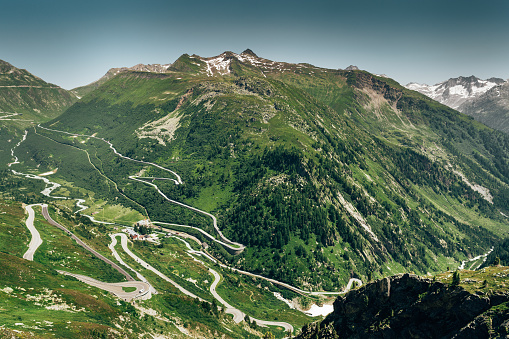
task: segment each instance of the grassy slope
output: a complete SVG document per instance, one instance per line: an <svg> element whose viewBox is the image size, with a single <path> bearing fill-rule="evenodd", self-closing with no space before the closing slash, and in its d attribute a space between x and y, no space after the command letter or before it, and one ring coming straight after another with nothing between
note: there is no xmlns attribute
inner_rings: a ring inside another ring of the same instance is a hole
<svg viewBox="0 0 509 339"><path fill-rule="evenodd" d="M392 222L399 223L409 238L416 235L409 223L402 223L407 217L408 209L417 207L423 195L393 176L399 175L397 163L379 149L376 143L383 145L397 156L409 146L415 147L420 139L426 142L425 147L435 144L441 137L433 129L422 124L426 117L420 116L402 117L395 113L386 99L376 107L368 108L371 94L360 93L348 75L332 72L323 74L321 78L289 73L288 77L274 75L275 80L256 78L203 78L180 73L154 77L141 73L124 74L105 83L95 95L91 95L52 124L56 128L72 129L84 133L96 132L107 137L127 155L142 157L148 157L171 166L185 178L187 186L184 190L166 185L165 189L172 196L212 211L223 212L222 204L235 207L243 198L242 194L237 200L239 170L236 158L244 160L262 155L265 147L273 148L282 145L299 149L307 164L305 171L319 171L315 164L340 167L336 170L349 181L371 188L358 193L391 205ZM145 121L154 120L175 108L180 96L191 88L193 93L180 109L180 126L175 135L175 141L165 148L154 140L138 139L131 132ZM369 237L364 236L364 254L351 246L349 239L325 250L341 255L345 246L353 251L353 268L363 256L376 257L381 249L371 248ZM331 186L329 174L313 173L314 186L322 191L319 201L327 201L336 189L344 190L344 182ZM415 243L406 250L401 249L403 245L392 236L388 239L389 253L402 250L406 260L399 254L394 258L405 266L412 263L407 251L428 251ZM442 254L424 232L418 236L431 251L423 264L429 265L435 256L449 256L466 246L459 244ZM457 229L449 221L438 221L437 236L448 242L456 242ZM424 225L436 225L441 212L427 209L417 212ZM382 226L388 221L377 214L368 218L378 236L388 237ZM352 233L358 227L333 200ZM383 117L385 123L376 125L367 113L376 111ZM454 203L444 208L449 215L463 200L448 196ZM482 219L478 211L471 213L466 223L473 224ZM126 183L132 196L136 196L142 187ZM331 152L329 162L324 164L321 153L324 148ZM388 82L382 84L392 90L400 90L396 84ZM357 205L351 193L343 192L347 200ZM279 174L269 169L264 180ZM362 176L376 179L376 185L369 184ZM381 138L373 144L372 133L380 134ZM403 196L406 202L394 201L394 195ZM445 150L441 156L448 160L453 157ZM432 207L436 199L424 194ZM317 247L305 244L308 251L315 252ZM299 86L318 99L298 90L294 86ZM283 255L291 251L293 247L283 248ZM224 216L227 223L231 216L227 211ZM115 122L115 116L120 117L121 125ZM423 100L406 94L412 100ZM350 139L349 135L355 135L357 140ZM466 238L461 230L459 238ZM394 213L402 208L406 212ZM174 163L177 154L180 161ZM349 109L346 116L342 110ZM356 168L358 162L363 169ZM253 256L254 261L262 259ZM253 261L248 267L254 268ZM388 173L387 168L395 169Z"/></svg>
<svg viewBox="0 0 509 339"><path fill-rule="evenodd" d="M161 293L146 301L140 301L137 305L156 311L159 317L144 316L131 305L117 302L116 298L101 290L90 287L70 277L60 275L53 269L62 269L87 275L105 281L120 281L124 278L98 260L89 258L89 254L73 243L63 232L45 223L37 210L35 224L44 241L37 251L33 263L20 258L27 249L28 233L22 221L26 218L19 203L1 200L0 229L2 244L10 243L0 248L0 320L8 328L30 331L43 337L55 333L58 338L100 337L109 333L134 338L145 332L170 334L178 337L183 336L178 327L186 327L188 332L201 336L213 333L231 338L257 338L241 326L235 325L227 316L212 313L201 304L181 295L174 287L157 279L152 275L143 272ZM171 255L176 253L184 259L188 258L184 264L179 260L175 260L175 264L183 267L182 272L204 271L182 251L183 244L174 243L159 249L152 245L134 250L153 259L155 251ZM99 235L85 241L105 254L107 236L100 235L100 228L89 226L88 231ZM73 229L72 223L61 215L51 211L58 221ZM75 226L74 231L78 234L85 232ZM204 274L198 274L195 278L201 279ZM133 267L137 265L125 258ZM192 284L181 278L186 285ZM134 330L131 334L127 329Z"/></svg>
<svg viewBox="0 0 509 339"><path fill-rule="evenodd" d="M476 255L487 249L495 237L478 226L486 227L498 235L506 231L507 223L497 210L508 208L503 203L508 180L502 165L507 162L507 139L455 112L407 90L390 80L375 77L363 72L320 71L312 67L282 73L270 72L263 79L257 69L235 63L235 77L203 77L198 66L183 57L170 74L154 76L139 72L125 73L107 82L47 126L85 134L95 133L112 141L121 152L132 157L154 161L176 170L183 178L185 185L179 186L161 183L161 187L169 196L217 214L227 235L250 245L242 257L232 258L220 252L215 253L238 266L311 288L340 289L352 274L367 279L410 270L425 272L442 270L468 255ZM60 166L55 179L67 187L60 191L73 197L79 190L98 212L105 201L117 204L121 198L111 181L116 182L125 193L145 205L153 219L210 227L211 222L163 202L158 195L141 184L130 182L126 177L144 170L150 175L161 174L150 168L117 159L101 142L86 138L72 138L37 130L54 141L33 134L24 146L23 169L51 169ZM146 122L159 119L172 112L181 118L173 141L164 146L153 139L138 139L133 132ZM488 204L449 171L449 163L472 181L489 188L496 205ZM197 319L166 305L169 297L175 304L193 305L190 301L172 294L149 301L157 308L196 323ZM375 242L341 204L336 192L359 211L381 242ZM252 310L261 305L260 314L272 316L274 310L270 296L245 306ZM181 283L206 297L208 293L184 279L200 277L191 275L178 278ZM87 150L93 163L102 175L90 165L82 152L58 143L69 144ZM155 261L157 249L137 248ZM230 290L233 303L240 292L225 285L218 289ZM126 210L126 221L132 221L141 215ZM121 204L145 213L138 205L122 200ZM180 261L175 261L173 270L160 266L169 274L179 270ZM163 283L158 287L171 294L173 289ZM92 180L82 180L82 174L99 176ZM248 282L242 281L255 294L259 294ZM288 224L291 229L287 240L284 232ZM282 231L285 238L279 242L277 233ZM95 187L101 181L106 190ZM224 279L227 284L238 278Z"/></svg>

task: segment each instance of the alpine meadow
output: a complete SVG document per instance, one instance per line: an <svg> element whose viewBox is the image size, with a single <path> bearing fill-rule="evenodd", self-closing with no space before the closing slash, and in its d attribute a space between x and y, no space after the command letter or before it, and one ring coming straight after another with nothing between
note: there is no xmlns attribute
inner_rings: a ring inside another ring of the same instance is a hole
<svg viewBox="0 0 509 339"><path fill-rule="evenodd" d="M470 324L481 315L491 322L490 335L507 335L507 274L507 237L509 229L509 136L384 76L356 69L326 69L307 64L267 60L248 49L239 54L228 51L213 57L184 54L171 64L114 69L97 82L67 92L5 62L0 63L0 334L68 338L150 338L179 337L230 338L289 337L300 333L300 338L377 337L451 337ZM461 303L482 294L487 297L486 305L462 319L454 319L455 309L447 309L443 319L433 319L434 306L472 309ZM23 259L32 237L26 206L37 204L33 224L43 240L32 261ZM444 321L432 331L407 319L418 314L431 314L429 321ZM309 310L334 303L334 312L321 323L307 324L324 319ZM399 297L389 298L391 287L399 291ZM452 282L454 270L463 277L456 283Z"/></svg>

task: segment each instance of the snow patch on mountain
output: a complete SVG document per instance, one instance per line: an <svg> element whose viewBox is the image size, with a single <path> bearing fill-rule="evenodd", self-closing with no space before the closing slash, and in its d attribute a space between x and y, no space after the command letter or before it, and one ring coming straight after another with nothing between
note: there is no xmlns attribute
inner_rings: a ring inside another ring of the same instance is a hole
<svg viewBox="0 0 509 339"><path fill-rule="evenodd" d="M503 84L505 81L499 78L492 78L485 80L480 79L474 76L466 77L460 77L456 78L452 78L448 80L431 86L426 84L410 83L405 86L407 88L421 93L435 100L452 108L457 109L466 102L474 100L496 86Z"/></svg>
<svg viewBox="0 0 509 339"><path fill-rule="evenodd" d="M310 68L324 72L326 70L306 64L297 64L273 61L258 57L255 53L248 49L240 54L228 51L223 53L218 56L206 58L196 56L192 56L200 59L206 66L202 72L203 72L209 76L222 75L220 76L231 74L231 62L235 59L242 63L254 66L260 69L262 75L266 77L264 72L277 70L278 72L293 71L297 69Z"/></svg>

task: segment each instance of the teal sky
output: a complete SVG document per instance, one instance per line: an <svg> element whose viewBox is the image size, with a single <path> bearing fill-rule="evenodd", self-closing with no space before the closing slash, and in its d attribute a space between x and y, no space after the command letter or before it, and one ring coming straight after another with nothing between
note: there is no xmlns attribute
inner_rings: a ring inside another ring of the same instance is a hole
<svg viewBox="0 0 509 339"><path fill-rule="evenodd" d="M0 1L0 58L51 82L68 89L87 84L100 78L109 68L135 65L139 63L171 63L183 53L214 56L228 50L240 53L248 47L260 56L277 61L304 62L327 68L345 68L351 64L377 74L386 74L403 84L414 82L433 84L453 77L475 75L482 78L496 77L509 78L509 38L507 22L509 18L509 1L503 0L464 1L450 0L420 0L292 1L234 1L224 0L210 1L194 0L190 1L128 0L121 1L25 0Z"/></svg>

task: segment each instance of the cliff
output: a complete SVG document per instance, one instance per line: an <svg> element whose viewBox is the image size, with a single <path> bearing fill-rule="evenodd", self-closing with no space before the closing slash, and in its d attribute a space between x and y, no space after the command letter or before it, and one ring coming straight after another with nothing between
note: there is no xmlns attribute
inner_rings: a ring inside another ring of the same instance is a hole
<svg viewBox="0 0 509 339"><path fill-rule="evenodd" d="M486 338L506 336L509 332L509 315L508 308L509 294L505 291L484 290L479 289L472 293L460 286L453 287L448 284L408 274L378 280L342 296L338 297L334 304L334 311L322 323L313 323L304 327L301 334L297 338L458 338ZM468 283L475 280L466 279L463 283ZM499 277L505 277L497 273Z"/></svg>

